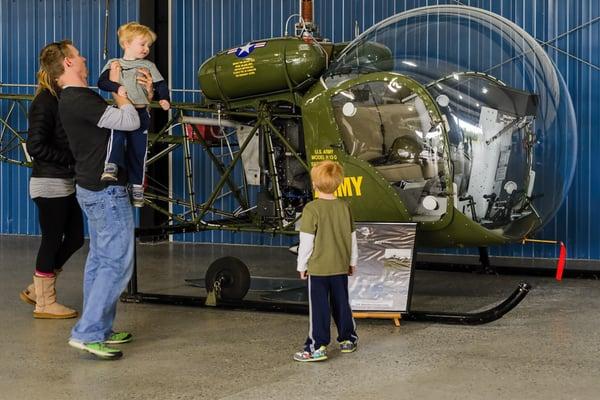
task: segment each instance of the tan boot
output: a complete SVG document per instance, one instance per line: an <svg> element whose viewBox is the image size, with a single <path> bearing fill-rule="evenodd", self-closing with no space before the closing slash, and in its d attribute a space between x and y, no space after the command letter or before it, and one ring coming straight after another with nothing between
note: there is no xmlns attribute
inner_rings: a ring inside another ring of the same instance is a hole
<svg viewBox="0 0 600 400"><path fill-rule="evenodd" d="M20 299L26 303L36 306L36 299L35 286L32 282L29 286L20 293ZM56 270L54 270L56 278L62 272L62 268Z"/></svg>
<svg viewBox="0 0 600 400"><path fill-rule="evenodd" d="M33 314L34 318L51 319L61 319L74 318L78 315L77 311L64 306L56 302L56 294L55 287L56 277L42 277L34 276L34 281L36 297L36 306Z"/></svg>
<svg viewBox="0 0 600 400"><path fill-rule="evenodd" d="M34 283L32 283L26 287L23 291L21 291L19 296L21 300L27 303L32 305L36 305L36 300L35 287Z"/></svg>

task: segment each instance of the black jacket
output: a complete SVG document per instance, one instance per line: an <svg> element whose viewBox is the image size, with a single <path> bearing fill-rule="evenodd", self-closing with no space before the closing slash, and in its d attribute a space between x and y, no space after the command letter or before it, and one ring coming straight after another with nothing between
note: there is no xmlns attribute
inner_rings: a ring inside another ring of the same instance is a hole
<svg viewBox="0 0 600 400"><path fill-rule="evenodd" d="M33 159L33 166L32 177L63 178L72 178L74 174L74 159L70 150L66 134L59 118L58 109L58 99L47 90L43 90L32 101L29 111L29 129L26 143L27 151Z"/></svg>

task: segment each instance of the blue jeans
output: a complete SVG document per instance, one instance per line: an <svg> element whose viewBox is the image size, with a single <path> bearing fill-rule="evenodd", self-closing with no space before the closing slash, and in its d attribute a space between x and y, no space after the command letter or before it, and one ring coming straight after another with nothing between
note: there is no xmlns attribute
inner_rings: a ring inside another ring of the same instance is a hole
<svg viewBox="0 0 600 400"><path fill-rule="evenodd" d="M126 188L122 186L110 186L100 191L91 191L77 186L76 191L77 199L87 218L90 241L89 251L85 267L83 287L83 311L81 317L71 332L71 339L85 343L102 341L106 340L111 333L116 311L117 302L131 277L133 270L134 240L134 225L133 212Z"/></svg>

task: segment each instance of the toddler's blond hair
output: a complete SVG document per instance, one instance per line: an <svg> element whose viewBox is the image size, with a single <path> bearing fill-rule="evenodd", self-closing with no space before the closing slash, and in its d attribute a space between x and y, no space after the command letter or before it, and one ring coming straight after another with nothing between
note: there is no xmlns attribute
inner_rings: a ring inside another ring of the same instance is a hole
<svg viewBox="0 0 600 400"><path fill-rule="evenodd" d="M133 21L125 24L119 27L117 33L119 40L119 45L123 48L125 43L132 41L136 37L141 36L148 40L150 45L154 43L157 37L157 35L148 27L137 22Z"/></svg>
<svg viewBox="0 0 600 400"><path fill-rule="evenodd" d="M310 173L313 186L320 192L326 194L333 194L344 179L344 173L340 164L333 161L323 161L313 165Z"/></svg>

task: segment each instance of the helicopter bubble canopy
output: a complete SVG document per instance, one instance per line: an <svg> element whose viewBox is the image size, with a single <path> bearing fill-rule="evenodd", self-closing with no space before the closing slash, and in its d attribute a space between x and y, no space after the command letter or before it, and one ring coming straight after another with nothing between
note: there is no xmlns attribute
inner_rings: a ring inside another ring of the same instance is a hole
<svg viewBox="0 0 600 400"><path fill-rule="evenodd" d="M576 160L577 130L571 98L561 75L540 45L527 33L509 20L485 10L464 6L431 6L404 12L381 22L365 32L351 43L331 66L324 77L325 86L332 87L359 76L386 71L408 77L425 89L443 117L445 128L447 154L450 160L447 181L451 178L454 198L454 207L472 220L509 238L521 238L538 229L555 215L566 194L572 179ZM337 120L362 113L357 101L339 99L341 112ZM405 145L402 150L423 161L426 153L414 154L431 146L424 144ZM420 191L421 200L427 198L426 210L433 207L431 193ZM359 97L364 88L357 87L355 91L347 90L353 97ZM414 101L416 96L409 96L396 102ZM361 146L345 139L347 148ZM421 139L428 136L427 132L418 132Z"/></svg>

